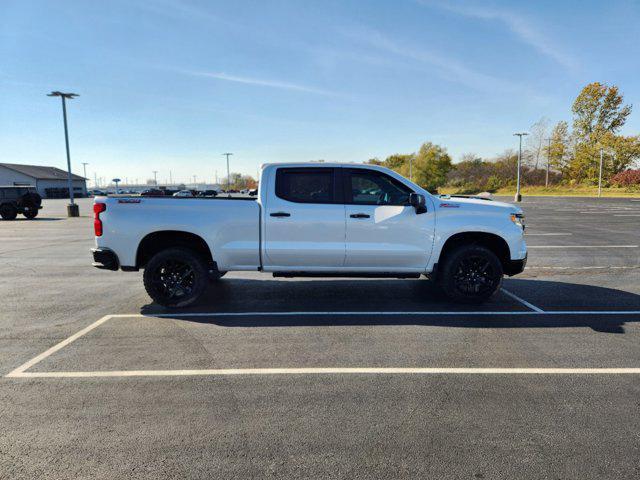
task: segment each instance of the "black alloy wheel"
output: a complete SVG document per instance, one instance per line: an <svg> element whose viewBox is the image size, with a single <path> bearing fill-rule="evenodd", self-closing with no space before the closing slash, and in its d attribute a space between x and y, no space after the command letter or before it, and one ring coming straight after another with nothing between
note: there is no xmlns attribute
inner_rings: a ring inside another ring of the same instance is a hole
<svg viewBox="0 0 640 480"><path fill-rule="evenodd" d="M204 291L208 281L205 263L198 254L190 250L182 248L172 248L157 253L146 265L144 273L144 284L148 294L155 302L166 307L174 308L187 306L197 301Z"/></svg>
<svg viewBox="0 0 640 480"><path fill-rule="evenodd" d="M484 247L476 245L462 245L447 255L441 270L438 274L439 283L447 296L460 303L481 303L492 297L501 287L503 275L502 265L495 253Z"/></svg>

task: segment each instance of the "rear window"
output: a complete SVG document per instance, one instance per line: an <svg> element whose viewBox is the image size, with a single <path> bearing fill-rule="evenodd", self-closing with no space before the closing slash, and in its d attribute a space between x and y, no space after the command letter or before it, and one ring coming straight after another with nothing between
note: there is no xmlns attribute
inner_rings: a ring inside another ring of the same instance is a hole
<svg viewBox="0 0 640 480"><path fill-rule="evenodd" d="M335 180L334 169L330 168L315 168L289 169L283 168L277 170L276 181L276 194L278 197L288 201L302 203L335 203Z"/></svg>

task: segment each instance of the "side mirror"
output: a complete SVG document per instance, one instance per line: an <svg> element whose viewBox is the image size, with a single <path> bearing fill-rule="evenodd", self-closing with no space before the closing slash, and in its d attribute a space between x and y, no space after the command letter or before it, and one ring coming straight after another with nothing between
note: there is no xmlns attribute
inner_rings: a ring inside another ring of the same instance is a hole
<svg viewBox="0 0 640 480"><path fill-rule="evenodd" d="M417 214L422 214L427 212L426 203L426 199L424 195L416 193L410 193L409 198L409 204L415 208Z"/></svg>

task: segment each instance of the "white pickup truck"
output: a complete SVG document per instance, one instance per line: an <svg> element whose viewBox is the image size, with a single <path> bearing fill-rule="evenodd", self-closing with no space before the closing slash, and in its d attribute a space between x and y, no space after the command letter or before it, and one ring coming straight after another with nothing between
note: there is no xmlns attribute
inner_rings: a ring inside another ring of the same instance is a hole
<svg viewBox="0 0 640 480"><path fill-rule="evenodd" d="M130 271L144 270L144 285L151 298L165 307L183 307L198 301L210 282L219 280L227 271L261 271L282 277L305 276L381 277L418 278L423 275L437 282L448 296L457 301L475 303L489 299L500 287L504 274L511 276L523 271L527 257L522 210L515 206L490 200L434 196L397 173L383 167L361 164L293 163L263 165L257 198L196 198L117 196L96 198L94 206L96 248L92 249L95 267L104 269Z"/></svg>

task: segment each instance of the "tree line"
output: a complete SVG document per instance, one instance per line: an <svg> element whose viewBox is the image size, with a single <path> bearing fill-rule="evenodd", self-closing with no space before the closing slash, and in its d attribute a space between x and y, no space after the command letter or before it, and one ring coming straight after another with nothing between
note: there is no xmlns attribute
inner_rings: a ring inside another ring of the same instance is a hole
<svg viewBox="0 0 640 480"><path fill-rule="evenodd" d="M568 121L562 120L552 126L547 118L543 117L532 125L523 147L521 176L523 185L539 186L550 185L594 185L598 183L601 151L603 162L603 184L632 188L640 188L640 170L633 170L640 158L640 135L626 136L619 134L632 111L632 105L626 105L618 87L595 82L584 87L574 101L571 110L572 117L571 128ZM392 155L383 160L372 158L368 163L386 166L413 180L427 190L435 192L442 186L454 187L459 193L476 193L480 191L493 191L516 184L517 152L510 149L494 158L484 159L470 153L463 155L461 161L455 164L444 147L426 141L416 153Z"/></svg>

